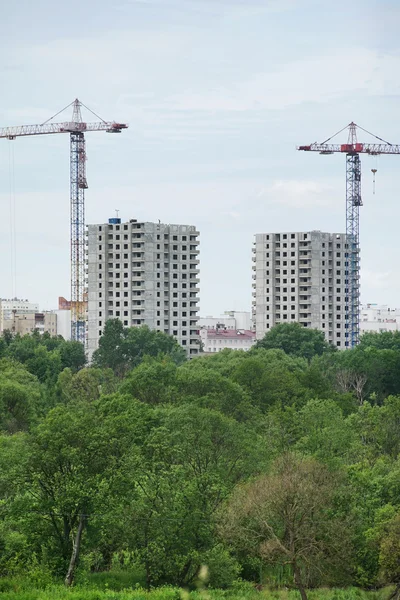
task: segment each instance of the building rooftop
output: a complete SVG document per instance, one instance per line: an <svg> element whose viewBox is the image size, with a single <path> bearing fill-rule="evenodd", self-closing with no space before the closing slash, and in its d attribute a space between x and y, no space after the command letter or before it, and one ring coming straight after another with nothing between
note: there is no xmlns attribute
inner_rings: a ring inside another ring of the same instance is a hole
<svg viewBox="0 0 400 600"><path fill-rule="evenodd" d="M219 329L218 331L215 329L207 329L207 338L230 339L255 339L255 332L248 330L241 330Z"/></svg>

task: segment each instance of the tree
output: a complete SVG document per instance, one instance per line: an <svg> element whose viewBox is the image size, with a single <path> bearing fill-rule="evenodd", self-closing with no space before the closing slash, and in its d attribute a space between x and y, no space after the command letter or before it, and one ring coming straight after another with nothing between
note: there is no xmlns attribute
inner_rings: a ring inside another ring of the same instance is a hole
<svg viewBox="0 0 400 600"><path fill-rule="evenodd" d="M255 348L276 349L281 349L288 354L304 358L310 361L313 356L331 352L336 349L325 340L324 332L315 329L311 329L304 327L298 323L282 323L275 326L266 333L264 337L256 343Z"/></svg>
<svg viewBox="0 0 400 600"><path fill-rule="evenodd" d="M367 399L374 398L374 402L380 403L389 395L400 394L400 351L389 349L380 349L374 346L363 347L359 346L343 352L338 352L331 355L325 355L314 359L336 390L340 392L351 391L360 405Z"/></svg>
<svg viewBox="0 0 400 600"><path fill-rule="evenodd" d="M329 463L346 463L349 457L356 452L358 439L357 434L345 418L339 405L332 400L310 400L299 412L297 418L297 432L299 436L296 446L297 450L311 455L317 459Z"/></svg>
<svg viewBox="0 0 400 600"><path fill-rule="evenodd" d="M40 334L36 329L31 335L16 335L7 341L6 347L4 355L9 357L25 365L32 374L36 375L41 382L53 385L59 373L65 368L70 368L75 372L84 366L86 361L84 348L81 343L73 341L66 341L60 336L55 336L51 337L49 333ZM3 345L6 339L3 334Z"/></svg>
<svg viewBox="0 0 400 600"><path fill-rule="evenodd" d="M99 399L101 395L106 395L111 394L117 391L118 381L115 377L112 369L99 369L93 367L80 369L77 373L73 373L70 368L66 368L59 375L56 387L57 396L64 402L83 400L90 402Z"/></svg>
<svg viewBox="0 0 400 600"><path fill-rule="evenodd" d="M123 326L122 322L118 319L108 319L105 324L102 335L99 341L99 346L93 355L93 366L100 368L111 368L116 375L121 375L125 374L126 364L126 359L124 349L124 343L126 336L126 330Z"/></svg>
<svg viewBox="0 0 400 600"><path fill-rule="evenodd" d="M11 434L19 431L28 430L35 421L38 416L40 409L40 387L37 379L30 373L23 366L5 359L0 361L0 430Z"/></svg>
<svg viewBox="0 0 400 600"><path fill-rule="evenodd" d="M386 331L378 333L366 332L361 336L359 346L363 349L370 347L374 347L378 349L388 349L393 350L400 351L400 331Z"/></svg>
<svg viewBox="0 0 400 600"><path fill-rule="evenodd" d="M99 342L99 348L93 353L93 365L100 368L111 368L117 376L123 376L130 370L140 364L146 356L157 357L161 355L168 355L177 364L182 364L186 359L186 353L173 336L170 336L159 331L152 330L147 326L124 328L121 322L117 319L112 319L107 321L102 335Z"/></svg>
<svg viewBox="0 0 400 600"><path fill-rule="evenodd" d="M86 362L86 358L84 345L82 343L75 341L65 341L63 340L58 349L60 355L61 361L61 369L70 368L74 372L78 371L85 366Z"/></svg>
<svg viewBox="0 0 400 600"><path fill-rule="evenodd" d="M220 529L222 536L238 550L245 550L267 563L285 564L291 567L294 583L300 593L303 600L307 600L306 586L308 581L316 572L327 573L340 562L343 569L348 555L346 527L343 522L332 514L335 492L338 485L338 477L324 466L311 458L299 458L292 454L287 454L276 460L270 474L264 475L253 481L237 488L222 511Z"/></svg>
<svg viewBox="0 0 400 600"><path fill-rule="evenodd" d="M29 485L28 492L32 499L31 510L37 512L45 522L53 540L54 551L58 550L64 569L70 559L65 581L66 585L72 584L81 546L83 533L91 516L97 512L106 512L126 491L124 484L126 477L126 459L134 451L136 439L140 437L139 432L145 420L146 406L119 396L109 396L90 403L83 401L58 406L51 410L29 440L31 452L26 475Z"/></svg>
<svg viewBox="0 0 400 600"><path fill-rule="evenodd" d="M195 579L200 567L211 553L224 557L217 550L214 522L217 509L229 495L236 483L245 479L262 467L265 460L265 451L258 436L247 427L217 412L192 405L157 409L159 421L144 442L143 451L135 476L137 494L132 502L131 533L131 545L136 548L145 569L148 587L163 582L188 586ZM137 521L142 522L142 527L137 527Z"/></svg>
<svg viewBox="0 0 400 600"><path fill-rule="evenodd" d="M177 369L176 365L168 356L161 360L147 358L137 367L128 373L120 388L121 393L129 394L134 398L152 405L166 403L170 400L171 394L171 387L176 380L177 374Z"/></svg>
<svg viewBox="0 0 400 600"><path fill-rule="evenodd" d="M302 383L302 379L307 366L305 360L286 355L282 350L265 350L261 348L247 353L247 358L239 363L232 373L231 378L251 395L252 403L264 412L277 403L283 406L293 404L300 400L305 398L306 391Z"/></svg>
<svg viewBox="0 0 400 600"><path fill-rule="evenodd" d="M381 576L385 584L395 584L395 589L389 598L395 600L400 600L400 513L398 513L381 529L380 540L380 551L379 560L381 571Z"/></svg>

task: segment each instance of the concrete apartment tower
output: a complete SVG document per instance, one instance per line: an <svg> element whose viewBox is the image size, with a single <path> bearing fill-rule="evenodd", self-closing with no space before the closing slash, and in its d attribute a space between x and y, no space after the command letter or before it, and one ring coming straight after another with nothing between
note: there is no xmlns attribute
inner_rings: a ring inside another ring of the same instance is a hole
<svg viewBox="0 0 400 600"><path fill-rule="evenodd" d="M124 223L117 217L104 224L87 226L88 316L87 343L89 359L97 348L106 321L111 318L119 318L126 327L145 325L174 336L187 352L189 357L198 354L200 347L197 326L197 317L199 297L199 233L194 226L141 222L134 219Z"/></svg>
<svg viewBox="0 0 400 600"><path fill-rule="evenodd" d="M348 248L345 234L327 233L316 231L301 232L256 234L253 246L253 310L252 315L257 339L262 338L268 330L278 323L298 322L305 327L318 329L324 332L326 340L338 348L346 348L350 346L349 312L349 267Z"/></svg>

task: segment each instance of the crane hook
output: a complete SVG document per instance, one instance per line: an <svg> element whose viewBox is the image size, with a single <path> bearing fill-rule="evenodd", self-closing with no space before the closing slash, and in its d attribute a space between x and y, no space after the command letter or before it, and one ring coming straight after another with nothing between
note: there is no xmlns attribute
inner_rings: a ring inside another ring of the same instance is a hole
<svg viewBox="0 0 400 600"><path fill-rule="evenodd" d="M371 169L372 174L373 172L373 193L375 196L375 182L377 169L375 168L373 168L374 169Z"/></svg>

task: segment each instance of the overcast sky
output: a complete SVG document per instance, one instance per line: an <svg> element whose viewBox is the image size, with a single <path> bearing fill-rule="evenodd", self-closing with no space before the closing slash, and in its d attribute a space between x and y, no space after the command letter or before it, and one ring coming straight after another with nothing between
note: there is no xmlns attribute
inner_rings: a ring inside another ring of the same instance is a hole
<svg viewBox="0 0 400 600"><path fill-rule="evenodd" d="M87 134L87 161L86 223L103 223L119 209L121 218L197 225L201 233L201 314L219 314L225 310L251 310L251 252L254 233L319 229L336 232L345 230L345 157L295 152L296 145L325 140L352 120L392 143L400 143L399 103L400 89L400 3L396 0L335 0L71 0L63 4L48 0L3 2L0 44L0 126L41 123L77 97L105 119L129 122L129 129L117 137L101 133ZM55 309L59 294L69 298L69 136L57 135L0 141L0 298L12 296L10 257L10 186L15 189L17 266L17 295ZM362 159L364 205L361 210L362 301L400 306L400 155ZM378 168L373 196L371 168ZM364 133L362 141L371 141Z"/></svg>

